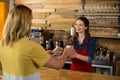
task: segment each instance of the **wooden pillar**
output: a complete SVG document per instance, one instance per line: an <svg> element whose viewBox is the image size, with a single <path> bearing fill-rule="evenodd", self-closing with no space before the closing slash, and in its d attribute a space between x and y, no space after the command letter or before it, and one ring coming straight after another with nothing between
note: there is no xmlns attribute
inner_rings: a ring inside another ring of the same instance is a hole
<svg viewBox="0 0 120 80"><path fill-rule="evenodd" d="M9 3L7 2L0 2L0 41L2 38L2 32L4 25L8 12L9 7Z"/></svg>

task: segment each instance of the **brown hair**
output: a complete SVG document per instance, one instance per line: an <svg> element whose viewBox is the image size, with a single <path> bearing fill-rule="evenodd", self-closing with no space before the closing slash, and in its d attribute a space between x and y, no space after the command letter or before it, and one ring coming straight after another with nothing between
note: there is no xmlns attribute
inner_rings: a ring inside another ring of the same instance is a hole
<svg viewBox="0 0 120 80"><path fill-rule="evenodd" d="M75 20L77 21L78 20L82 20L85 26L86 27L88 28L85 30L85 36L89 38L90 38L89 27L89 21L86 17L82 16L80 16L80 17ZM74 34L70 39L69 43L70 45L72 41L73 43L74 39L78 37L78 33L76 31Z"/></svg>

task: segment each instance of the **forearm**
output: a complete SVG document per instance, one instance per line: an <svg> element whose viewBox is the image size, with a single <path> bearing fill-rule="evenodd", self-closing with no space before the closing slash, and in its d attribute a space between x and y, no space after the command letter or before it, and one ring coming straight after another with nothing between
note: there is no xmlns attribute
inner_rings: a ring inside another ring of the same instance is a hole
<svg viewBox="0 0 120 80"><path fill-rule="evenodd" d="M74 47L69 47L71 48L65 48L61 56L59 56L61 57L57 59L53 59L55 58L51 56L44 66L53 68L57 69L61 69L64 65L67 57L71 55L73 55L74 51L75 52L73 48Z"/></svg>
<svg viewBox="0 0 120 80"><path fill-rule="evenodd" d="M63 67L65 63L67 57L68 56L63 53L60 58L57 59L58 62L57 65L59 69Z"/></svg>
<svg viewBox="0 0 120 80"><path fill-rule="evenodd" d="M51 57L44 66L47 67L58 69L61 69L64 65L67 57L68 56L63 53L60 58L56 59L53 59L55 58L51 56Z"/></svg>
<svg viewBox="0 0 120 80"><path fill-rule="evenodd" d="M89 61L89 57L87 56L82 55L78 54L75 54L75 58L76 58L83 61L88 62Z"/></svg>

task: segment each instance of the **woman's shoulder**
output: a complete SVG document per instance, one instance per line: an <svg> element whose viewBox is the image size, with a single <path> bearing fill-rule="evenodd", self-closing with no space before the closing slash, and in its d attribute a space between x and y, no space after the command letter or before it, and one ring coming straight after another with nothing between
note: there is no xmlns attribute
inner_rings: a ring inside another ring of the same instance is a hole
<svg viewBox="0 0 120 80"><path fill-rule="evenodd" d="M89 37L89 44L96 44L96 39L91 37L90 39Z"/></svg>
<svg viewBox="0 0 120 80"><path fill-rule="evenodd" d="M22 39L18 42L21 46L32 47L40 46L39 45L37 42L26 39L28 38L24 38Z"/></svg>

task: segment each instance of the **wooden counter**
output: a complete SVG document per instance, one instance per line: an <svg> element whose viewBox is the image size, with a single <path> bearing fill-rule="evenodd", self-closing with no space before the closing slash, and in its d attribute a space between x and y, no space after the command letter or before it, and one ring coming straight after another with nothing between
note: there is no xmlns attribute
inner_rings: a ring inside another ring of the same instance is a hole
<svg viewBox="0 0 120 80"><path fill-rule="evenodd" d="M92 73L88 73L77 71L72 71L63 69L59 70L57 70L49 68L41 67L40 70L41 74L40 72L41 76L41 80L120 80L120 76L113 76L98 74ZM3 80L1 78L3 77L0 75L0 80Z"/></svg>
<svg viewBox="0 0 120 80"><path fill-rule="evenodd" d="M120 76L113 76L98 74L92 73L88 73L76 71L64 70L65 69L57 70L49 68L46 68L42 67L40 71L41 73L41 80L120 80Z"/></svg>

